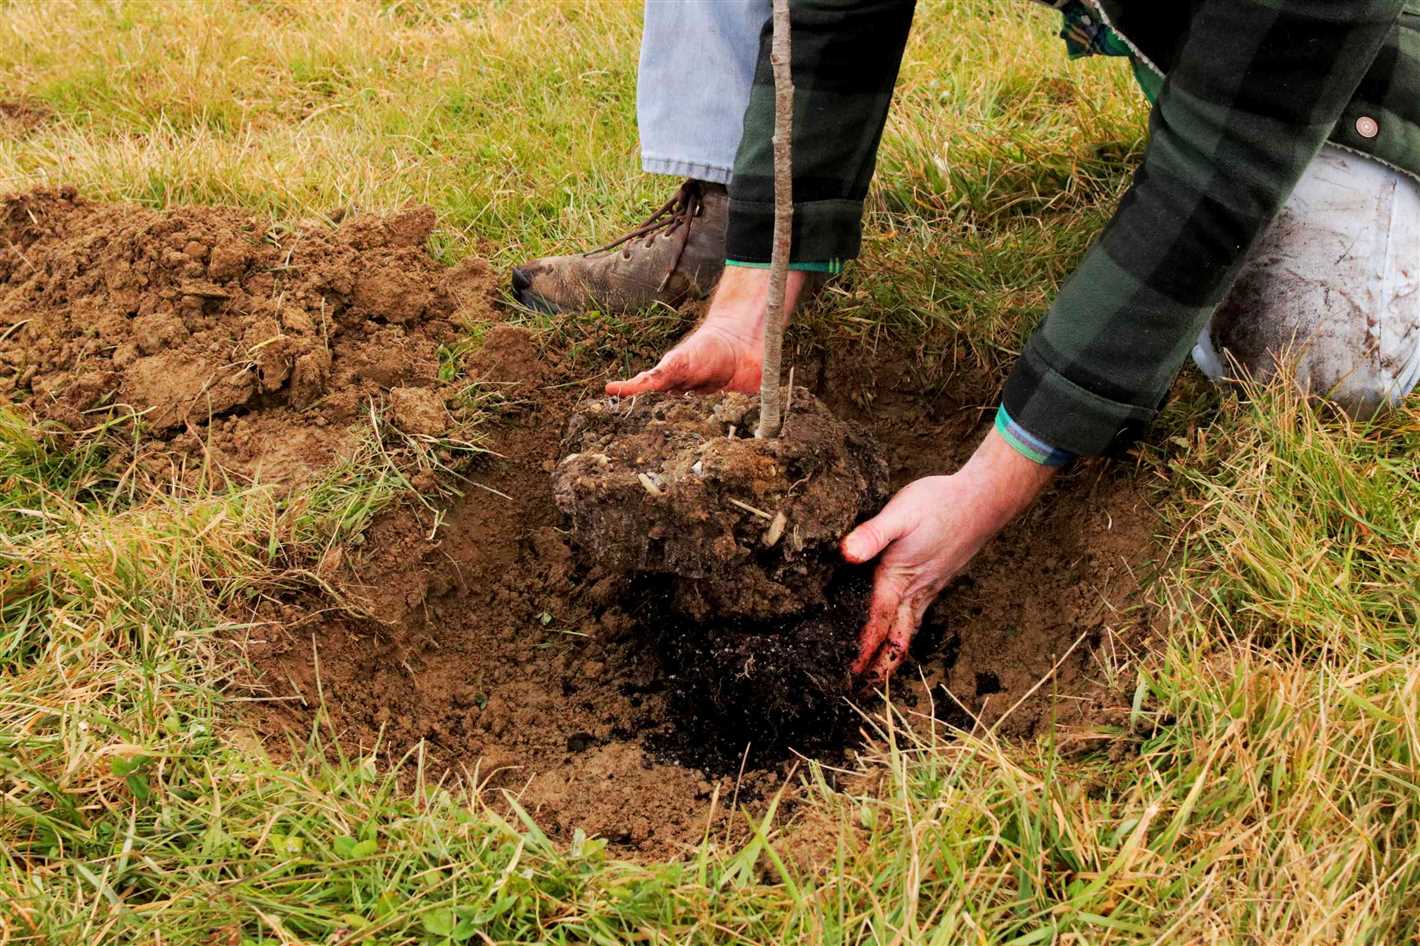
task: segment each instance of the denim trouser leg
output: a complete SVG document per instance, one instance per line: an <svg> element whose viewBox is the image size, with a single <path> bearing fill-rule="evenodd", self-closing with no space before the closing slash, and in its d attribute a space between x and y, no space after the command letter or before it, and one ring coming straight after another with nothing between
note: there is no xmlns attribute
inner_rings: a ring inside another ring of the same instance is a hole
<svg viewBox="0 0 1420 946"><path fill-rule="evenodd" d="M637 109L644 171L729 184L758 55L761 29L770 16L771 0L646 0L637 92Z"/></svg>

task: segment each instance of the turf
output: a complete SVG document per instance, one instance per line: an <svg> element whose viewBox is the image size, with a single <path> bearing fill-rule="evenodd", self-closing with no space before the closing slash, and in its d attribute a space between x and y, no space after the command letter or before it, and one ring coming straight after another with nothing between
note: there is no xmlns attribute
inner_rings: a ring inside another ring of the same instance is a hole
<svg viewBox="0 0 1420 946"><path fill-rule="evenodd" d="M1100 662L1136 694L1130 712L1112 725L1010 745L981 730L951 742L925 742L888 723L861 790L837 792L812 768L813 799L788 826L769 814L747 846L664 864L619 864L596 838L556 846L529 819L500 817L477 793L427 784L405 792L370 759L340 757L319 729L285 761L272 761L242 728L222 685L241 660L224 643L223 603L288 582L313 545L356 530L397 490L378 466L337 471L315 503L281 504L264 491L162 498L95 447L76 448L0 413L0 943L954 943L1400 943L1420 937L1420 661L1413 649L1420 620L1420 408L1361 427L1299 403L1282 388L1220 396L1186 373L1153 443L1136 463L1167 510L1171 564L1154 589L1162 607L1158 646ZM439 249L450 261L477 250L504 266L539 252L596 241L659 202L665 183L638 174L633 116L638 6L620 2L150 3L12 0L0 7L0 89L52 113L26 136L0 136L0 191L68 182L95 199L238 204L289 223L349 206L375 211L423 201L440 212ZM851 283L812 316L821 327L873 342L915 343L928 363L1004 366L1109 212L1143 144L1145 112L1122 62L1067 63L1048 11L984 0L923 2L871 205L866 251ZM671 330L665 318L625 325L626 332ZM806 836L826 872L794 854Z"/></svg>

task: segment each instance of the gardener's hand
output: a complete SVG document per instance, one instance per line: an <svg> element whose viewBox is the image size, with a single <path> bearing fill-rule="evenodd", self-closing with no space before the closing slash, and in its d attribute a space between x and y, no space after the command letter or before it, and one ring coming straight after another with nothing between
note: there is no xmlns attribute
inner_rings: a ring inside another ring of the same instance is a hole
<svg viewBox="0 0 1420 946"><path fill-rule="evenodd" d="M767 305L768 269L727 266L703 322L666 354L655 367L628 380L611 382L606 385L606 394L614 396L629 396L652 391L711 393L720 390L758 392L761 379L763 329ZM791 312L804 283L806 273L790 270L787 280L785 306Z"/></svg>
<svg viewBox="0 0 1420 946"><path fill-rule="evenodd" d="M868 620L860 638L860 652L851 670L871 685L882 685L905 657L928 607L946 585L993 536L1034 501L1055 473L1055 468L1040 465L1018 453L993 429L966 465L953 475L922 478L905 486L876 517L860 525L841 542L846 560L861 564L879 556Z"/></svg>

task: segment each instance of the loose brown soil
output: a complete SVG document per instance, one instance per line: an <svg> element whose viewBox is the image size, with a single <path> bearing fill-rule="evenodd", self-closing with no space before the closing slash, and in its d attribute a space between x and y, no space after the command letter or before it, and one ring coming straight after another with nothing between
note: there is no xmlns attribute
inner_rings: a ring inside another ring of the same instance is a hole
<svg viewBox="0 0 1420 946"><path fill-rule="evenodd" d="M371 410L409 436L438 437L458 423L445 409L457 388L440 380L440 346L460 338L459 326L487 314L490 271L478 260L451 271L436 264L424 247L435 217L423 207L388 218L355 218L338 227L315 224L290 232L276 231L248 213L220 208L182 208L165 213L87 202L69 189L12 196L0 203L0 395L41 419L79 432L116 420L139 430L138 466L156 480L188 483L215 476L293 487L303 485L349 454L370 425Z"/></svg>
<svg viewBox="0 0 1420 946"><path fill-rule="evenodd" d="M623 574L577 555L551 487L567 424L578 403L597 394L606 366L570 355L579 331L599 350L596 324L567 323L556 336L504 324L489 304L489 270L475 261L447 271L422 246L433 220L423 211L276 232L238 212L201 207L163 212L90 204L65 191L6 199L0 226L0 401L79 431L130 407L148 413L140 461L185 481L205 459L237 478L275 479L296 490L332 460L372 406L415 437L433 437L461 379L439 380L440 346L481 339L463 363L467 375L505 394L509 409L487 428L490 455L438 515L412 502L380 517L362 538L327 553L315 570L341 593L342 604L316 591L259 603L244 644L253 665L244 719L275 752L319 726L350 752L377 752L383 764L511 791L551 832L568 837L575 828L610 837L624 854L665 857L738 824L725 810L775 793L790 776L795 757L711 773L670 761L663 747L685 729L684 685L665 670L666 644ZM1153 558L1155 517L1128 464L1085 465L1063 478L1049 499L989 547L941 598L894 685L893 701L906 712L1020 737L1086 723L1128 701L1109 687L1105 667L1143 637L1150 617L1139 592ZM888 462L891 486L954 467L988 427L996 390L975 375L917 377L906 352L865 355L856 347L809 339L797 355L801 378L817 365L811 388L837 415L870 431ZM314 354L321 370L297 369Z"/></svg>
<svg viewBox="0 0 1420 946"><path fill-rule="evenodd" d="M32 99L0 99L0 138L21 138L41 127L53 118L53 111L40 101Z"/></svg>

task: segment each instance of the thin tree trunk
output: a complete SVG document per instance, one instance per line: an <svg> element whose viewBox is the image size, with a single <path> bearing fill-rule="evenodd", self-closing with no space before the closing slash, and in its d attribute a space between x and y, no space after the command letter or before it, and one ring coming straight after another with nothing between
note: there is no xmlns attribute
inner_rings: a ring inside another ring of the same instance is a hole
<svg viewBox="0 0 1420 946"><path fill-rule="evenodd" d="M761 438L778 436L781 424L783 395L780 383L783 337L786 323L785 298L792 229L792 177L791 144L794 89L791 72L790 22L788 0L773 0L771 59L775 90L775 114L773 144L775 207L772 249L766 317L764 329L760 419L755 436Z"/></svg>

